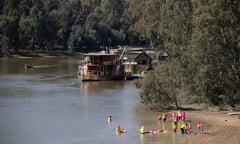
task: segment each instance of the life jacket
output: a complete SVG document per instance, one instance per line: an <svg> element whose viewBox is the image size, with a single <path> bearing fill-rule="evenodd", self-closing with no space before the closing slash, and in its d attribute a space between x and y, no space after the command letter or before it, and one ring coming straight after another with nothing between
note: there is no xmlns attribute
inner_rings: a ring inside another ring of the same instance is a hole
<svg viewBox="0 0 240 144"><path fill-rule="evenodd" d="M166 119L166 116L164 112L162 115L163 120L165 117Z"/></svg>
<svg viewBox="0 0 240 144"><path fill-rule="evenodd" d="M168 114L169 113L165 112L165 117L168 118Z"/></svg>
<svg viewBox="0 0 240 144"><path fill-rule="evenodd" d="M120 133L121 131L121 127L120 126L116 127L116 131L115 129L116 133Z"/></svg>
<svg viewBox="0 0 240 144"><path fill-rule="evenodd" d="M191 134L191 129L188 128L187 131L188 134Z"/></svg>
<svg viewBox="0 0 240 144"><path fill-rule="evenodd" d="M142 135L145 131L144 127L142 126L140 129L140 132Z"/></svg>
<svg viewBox="0 0 240 144"><path fill-rule="evenodd" d="M148 133L154 133L154 130L149 130Z"/></svg>
<svg viewBox="0 0 240 144"><path fill-rule="evenodd" d="M173 113L173 118L177 117L176 116L176 113L174 111Z"/></svg>
<svg viewBox="0 0 240 144"><path fill-rule="evenodd" d="M178 111L178 116L181 117L181 111Z"/></svg>
<svg viewBox="0 0 240 144"><path fill-rule="evenodd" d="M200 122L199 124L198 122L197 127L200 128L201 126Z"/></svg>
<svg viewBox="0 0 240 144"><path fill-rule="evenodd" d="M181 114L182 118L185 118L185 112L182 112Z"/></svg>
<svg viewBox="0 0 240 144"><path fill-rule="evenodd" d="M116 128L116 133L120 133L121 130L118 128Z"/></svg>
<svg viewBox="0 0 240 144"><path fill-rule="evenodd" d="M184 129L186 129L186 125L184 124L182 124L181 128Z"/></svg>
<svg viewBox="0 0 240 144"><path fill-rule="evenodd" d="M192 129L192 123L189 123L189 129Z"/></svg>
<svg viewBox="0 0 240 144"><path fill-rule="evenodd" d="M173 122L173 126L172 124L173 129L177 129L177 123Z"/></svg>
<svg viewBox="0 0 240 144"><path fill-rule="evenodd" d="M178 120L178 118L177 113L174 118L177 122Z"/></svg>
<svg viewBox="0 0 240 144"><path fill-rule="evenodd" d="M112 120L111 117L108 117L107 121L108 121L109 124Z"/></svg>

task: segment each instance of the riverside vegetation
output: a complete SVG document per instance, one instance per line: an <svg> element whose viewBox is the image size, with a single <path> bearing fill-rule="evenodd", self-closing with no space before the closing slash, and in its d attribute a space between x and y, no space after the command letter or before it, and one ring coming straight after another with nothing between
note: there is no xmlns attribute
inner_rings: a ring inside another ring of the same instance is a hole
<svg viewBox="0 0 240 144"><path fill-rule="evenodd" d="M240 104L240 15L240 1L236 0L220 0L216 1L208 0L116 0L37 0L24 0L20 1L16 0L3 0L0 4L0 53L1 57L5 57L25 50L33 52L38 50L51 51L57 48L63 51L69 51L73 52L80 51L90 51L103 48L107 46L112 47L119 45L146 46L155 49L157 54L156 59L164 53L168 54L167 60L163 63L158 63L157 67L146 75L138 84L141 89L141 96L142 102L152 108L165 109L174 104L177 107L184 104L199 103L203 102L215 105L229 105L233 107Z"/></svg>

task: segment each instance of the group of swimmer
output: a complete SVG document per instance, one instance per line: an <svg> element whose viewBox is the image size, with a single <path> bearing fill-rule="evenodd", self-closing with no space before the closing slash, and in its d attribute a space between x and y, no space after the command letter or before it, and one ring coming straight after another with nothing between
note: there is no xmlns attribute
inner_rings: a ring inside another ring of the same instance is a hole
<svg viewBox="0 0 240 144"><path fill-rule="evenodd" d="M127 132L126 131L126 130L122 128L120 127L122 126L118 125L115 130L116 134L119 134ZM111 115L107 117L107 122L110 123L112 122L112 116Z"/></svg>
<svg viewBox="0 0 240 144"><path fill-rule="evenodd" d="M195 134L192 130L193 126L192 122L190 121L187 122L186 119L186 115L184 111L179 110L176 112L174 111L172 115L173 122L172 123L172 129L174 133L176 133L178 129L179 125L180 126L180 130L179 132L181 135L188 134L190 135ZM166 130L150 130L146 131L144 127L145 126L141 126L140 130L139 128L139 133L142 134L149 133L153 133L151 134L157 133L166 132ZM158 115L157 118L157 119L160 123L161 120L164 124L170 115L166 112L163 112L162 115ZM197 124L198 133L201 134L203 133L203 123L199 122ZM126 131L126 130L120 127L122 126L118 125L115 130L118 134L127 132ZM107 121L109 123L113 122L112 121L112 116L108 116Z"/></svg>
<svg viewBox="0 0 240 144"><path fill-rule="evenodd" d="M173 132L177 132L178 127L180 124L180 133L181 135L186 134L194 134L192 130L193 126L192 122L190 121L186 122L186 115L185 111L178 110L177 112L174 111L172 115L173 123L172 121L172 126ZM200 134L204 133L203 132L203 123L199 122L198 121L197 127L199 135ZM164 119L165 117L169 115L164 113L163 114ZM167 120L162 121L164 122ZM159 115L158 118L159 120Z"/></svg>

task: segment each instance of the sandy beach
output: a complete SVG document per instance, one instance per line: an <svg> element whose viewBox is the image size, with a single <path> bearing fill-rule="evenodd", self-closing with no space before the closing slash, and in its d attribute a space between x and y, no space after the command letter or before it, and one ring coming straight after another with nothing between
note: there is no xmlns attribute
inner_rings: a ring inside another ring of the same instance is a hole
<svg viewBox="0 0 240 144"><path fill-rule="evenodd" d="M198 135L188 137L188 144L239 144L240 142L240 116L238 115L227 115L228 111L218 112L192 111L188 111L187 114L187 118L196 122L196 121L200 121L204 123L204 130L203 134L196 134Z"/></svg>

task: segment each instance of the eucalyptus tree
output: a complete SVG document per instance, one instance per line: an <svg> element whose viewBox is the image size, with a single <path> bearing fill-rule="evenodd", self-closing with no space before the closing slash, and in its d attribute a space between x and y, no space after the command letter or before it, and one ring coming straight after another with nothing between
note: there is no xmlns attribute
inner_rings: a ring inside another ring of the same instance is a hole
<svg viewBox="0 0 240 144"><path fill-rule="evenodd" d="M35 23L34 18L32 17L30 17L30 13L32 6L33 8L33 4L32 0L22 0L20 4L19 5L20 12L21 14L19 20L19 38L20 42L19 46L23 49L32 49L33 51L33 43L32 41L34 33Z"/></svg>
<svg viewBox="0 0 240 144"><path fill-rule="evenodd" d="M202 82L196 83L195 87L200 87L199 92L203 93L210 102L214 104L231 104L233 107L235 103L240 103L240 89L239 91L240 83L240 67L239 69L240 61L240 42L240 22L240 8L239 10L240 1L235 0L227 1L221 0L217 1L213 1L193 0L194 12L193 18L195 26L193 36L193 59L195 66L197 63L197 70L195 81L200 78Z"/></svg>
<svg viewBox="0 0 240 144"><path fill-rule="evenodd" d="M7 20L9 24L4 27L0 28L3 29L0 31L4 31L8 33L1 33L3 38L1 41L5 48L4 49L8 51L12 48L16 51L18 51L19 45L19 39L18 34L19 36L18 27L19 29L18 25L20 13L18 5L19 5L20 1L16 0L9 1L5 0L1 3L3 3L2 15L3 21L5 21ZM3 48L3 46L0 47ZM4 30L5 29L7 30Z"/></svg>
<svg viewBox="0 0 240 144"><path fill-rule="evenodd" d="M93 2L91 3L95 4L90 13L87 15L84 27L85 27L84 35L85 36L80 39L86 42L88 47L94 49L107 46L111 46L119 44L121 41L125 39L125 35L123 31L121 31L123 14L125 9L124 5L125 5L124 1L120 0L114 1L102 0L97 2L99 2L100 3Z"/></svg>
<svg viewBox="0 0 240 144"><path fill-rule="evenodd" d="M100 5L99 7L101 12L100 13L100 20L97 28L100 36L103 36L100 41L101 41L101 45L110 46L112 46L118 44L121 40L125 39L125 35L124 33L120 31L122 26L122 21L125 8L125 2L122 0L108 1L110 0L102 0Z"/></svg>
<svg viewBox="0 0 240 144"><path fill-rule="evenodd" d="M46 50L48 50L52 48L55 41L56 36L57 26L58 26L54 18L54 11L59 9L60 6L58 1L57 0L43 1L45 0L41 1L35 2L34 6L32 12L33 10L32 16L36 17L35 18L36 23L35 30L35 39L37 47Z"/></svg>
<svg viewBox="0 0 240 144"><path fill-rule="evenodd" d="M94 47L95 49L95 42L93 37L96 37L92 35L91 36L92 27L89 25L91 20L90 19L94 17L93 14L94 9L100 4L93 0L85 1L87 0L78 1L80 0L72 0L69 5L71 9L70 10L67 17L69 23L71 27L71 30L69 34L68 45L69 49L71 50L84 51L88 51L87 49L91 47L91 48Z"/></svg>
<svg viewBox="0 0 240 144"><path fill-rule="evenodd" d="M3 0L1 1L0 2L0 15L4 14L3 13L4 0L3 2Z"/></svg>
<svg viewBox="0 0 240 144"><path fill-rule="evenodd" d="M160 52L167 52L168 57L167 63L158 65L157 72L160 78L153 80L160 81L155 83L161 83L157 87L158 91L155 96L158 97L162 97L157 99L159 104L163 103L164 99L174 103L177 107L182 103L187 101L188 92L187 79L188 61L187 57L188 47L190 43L192 31L192 5L191 0L183 0L179 1L171 0L161 0L157 1L153 0L149 0L147 3L147 7L145 15L145 19L147 23L148 27L147 33L150 37L152 45L159 49ZM143 83L148 82L148 78L152 76L150 75L143 79ZM149 93L144 93L143 97L149 97ZM154 86L152 89L156 89Z"/></svg>
<svg viewBox="0 0 240 144"><path fill-rule="evenodd" d="M11 36L10 36L12 32L12 26L13 20L9 17L5 15L1 15L0 18L0 51L1 49L0 54L1 57L5 57L9 55L10 51L10 46Z"/></svg>
<svg viewBox="0 0 240 144"><path fill-rule="evenodd" d="M131 15L131 24L128 31L129 31L128 37L130 44L135 45L141 45L139 46L147 45L148 47L149 41L149 37L147 33L148 29L148 24L146 20L146 15L145 17L147 6L147 1L145 0L127 0L127 1L129 4L129 15Z"/></svg>

